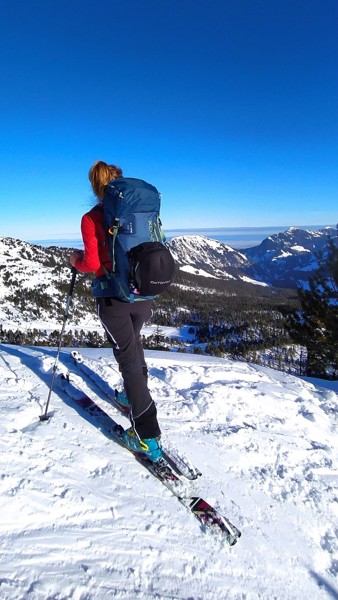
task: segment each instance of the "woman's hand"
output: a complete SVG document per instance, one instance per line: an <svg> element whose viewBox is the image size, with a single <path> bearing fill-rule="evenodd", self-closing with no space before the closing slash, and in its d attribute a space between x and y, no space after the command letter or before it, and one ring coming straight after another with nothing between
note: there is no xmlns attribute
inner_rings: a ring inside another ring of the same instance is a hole
<svg viewBox="0 0 338 600"><path fill-rule="evenodd" d="M71 252L69 259L72 266L75 267L75 264L78 259L82 259L83 257L83 251L79 250L75 250Z"/></svg>

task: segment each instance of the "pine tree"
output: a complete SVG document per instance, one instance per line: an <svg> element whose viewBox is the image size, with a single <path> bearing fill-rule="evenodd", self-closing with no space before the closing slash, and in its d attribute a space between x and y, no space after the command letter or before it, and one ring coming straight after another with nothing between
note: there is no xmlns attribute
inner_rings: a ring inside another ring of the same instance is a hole
<svg viewBox="0 0 338 600"><path fill-rule="evenodd" d="M338 377L338 247L329 239L326 249L318 255L319 267L309 279L309 289L298 289L301 308L299 312L294 311L289 317L287 326L290 334L295 342L307 348L307 362L306 375L326 378L331 377Z"/></svg>

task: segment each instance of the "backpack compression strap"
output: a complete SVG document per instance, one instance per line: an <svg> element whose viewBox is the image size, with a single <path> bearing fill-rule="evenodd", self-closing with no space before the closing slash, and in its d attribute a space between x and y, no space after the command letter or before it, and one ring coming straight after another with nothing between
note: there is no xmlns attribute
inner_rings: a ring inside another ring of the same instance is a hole
<svg viewBox="0 0 338 600"><path fill-rule="evenodd" d="M112 270L111 268L112 274L116 272L115 251L115 244L118 231L119 227L119 219L115 217L114 221L113 226L108 229L108 234L112 236L111 254L112 254L111 258L112 262Z"/></svg>

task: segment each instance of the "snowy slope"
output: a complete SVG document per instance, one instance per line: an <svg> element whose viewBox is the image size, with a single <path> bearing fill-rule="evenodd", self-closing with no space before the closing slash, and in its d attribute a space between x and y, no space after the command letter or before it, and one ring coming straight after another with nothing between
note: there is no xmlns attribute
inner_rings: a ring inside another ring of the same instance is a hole
<svg viewBox="0 0 338 600"><path fill-rule="evenodd" d="M150 371L150 387L157 404L164 439L184 452L203 471L203 477L192 485L242 529L242 537L232 549L214 539L159 482L153 479L127 452L110 441L55 388L51 402L52 419L42 424L38 419L48 395L55 350L1 345L0 349L1 475L0 517L1 552L0 595L2 600L104 600L112 598L127 600L173 599L186 600L285 600L338 598L338 391L270 370L224 359L155 352L146 354ZM114 386L120 381L110 350L87 350L82 351L90 359L93 370ZM101 396L96 396L83 378L82 387L120 423L127 423ZM68 350L61 353L61 365L72 366Z"/></svg>

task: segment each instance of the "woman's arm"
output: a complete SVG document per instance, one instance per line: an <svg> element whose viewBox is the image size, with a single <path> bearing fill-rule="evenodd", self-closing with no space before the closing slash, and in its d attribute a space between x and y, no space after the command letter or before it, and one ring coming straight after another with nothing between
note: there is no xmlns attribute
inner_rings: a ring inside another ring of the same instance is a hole
<svg viewBox="0 0 338 600"><path fill-rule="evenodd" d="M100 263L97 233L95 224L87 212L82 218L81 225L81 229L84 246L84 251L73 251L70 256L70 262L78 271L86 273L96 271L100 268Z"/></svg>

